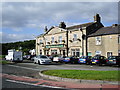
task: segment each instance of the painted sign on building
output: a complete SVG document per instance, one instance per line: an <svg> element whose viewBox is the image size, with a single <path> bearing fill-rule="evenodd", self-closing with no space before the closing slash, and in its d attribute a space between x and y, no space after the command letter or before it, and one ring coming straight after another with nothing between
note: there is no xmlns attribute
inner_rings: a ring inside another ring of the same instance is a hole
<svg viewBox="0 0 120 90"><path fill-rule="evenodd" d="M46 45L46 48L59 48L64 47L64 44L60 44L56 45Z"/></svg>

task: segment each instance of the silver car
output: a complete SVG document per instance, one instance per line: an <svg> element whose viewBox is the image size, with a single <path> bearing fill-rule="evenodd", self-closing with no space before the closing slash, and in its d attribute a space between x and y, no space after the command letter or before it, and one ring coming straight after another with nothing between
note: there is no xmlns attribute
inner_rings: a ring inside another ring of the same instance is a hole
<svg viewBox="0 0 120 90"><path fill-rule="evenodd" d="M35 57L34 56L34 61L35 65L37 62L39 65L42 64L50 64L52 62L47 56L43 55L39 55Z"/></svg>

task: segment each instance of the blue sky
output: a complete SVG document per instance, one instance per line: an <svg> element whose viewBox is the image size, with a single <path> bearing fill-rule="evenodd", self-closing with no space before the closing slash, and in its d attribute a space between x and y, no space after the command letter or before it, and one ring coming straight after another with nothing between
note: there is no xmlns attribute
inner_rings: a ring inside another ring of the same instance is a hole
<svg viewBox="0 0 120 90"><path fill-rule="evenodd" d="M0 35L2 38L2 42L4 43L8 42L12 42L28 40L34 39L34 37L44 33L44 27L47 26L48 28L48 29L52 26L58 26L61 21L64 21L68 27L69 26L76 25L85 23L92 22L94 21L93 16L97 13L99 13L101 17L102 21L102 22L104 25L105 26L110 26L113 24L118 23L118 2L8 2L2 2L2 6L1 6L0 10L2 13L2 32L1 30Z"/></svg>

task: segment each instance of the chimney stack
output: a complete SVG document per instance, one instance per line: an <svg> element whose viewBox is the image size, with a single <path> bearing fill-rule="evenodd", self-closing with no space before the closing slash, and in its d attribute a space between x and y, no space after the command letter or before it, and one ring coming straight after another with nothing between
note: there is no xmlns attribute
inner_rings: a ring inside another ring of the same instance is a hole
<svg viewBox="0 0 120 90"><path fill-rule="evenodd" d="M112 24L112 27L114 27L118 26L118 24Z"/></svg>
<svg viewBox="0 0 120 90"><path fill-rule="evenodd" d="M59 27L65 29L66 28L66 24L64 22L60 22Z"/></svg>
<svg viewBox="0 0 120 90"><path fill-rule="evenodd" d="M47 26L45 26L44 31L47 32L48 30Z"/></svg>
<svg viewBox="0 0 120 90"><path fill-rule="evenodd" d="M96 14L94 17L94 22L101 22L101 16L100 18L99 14Z"/></svg>

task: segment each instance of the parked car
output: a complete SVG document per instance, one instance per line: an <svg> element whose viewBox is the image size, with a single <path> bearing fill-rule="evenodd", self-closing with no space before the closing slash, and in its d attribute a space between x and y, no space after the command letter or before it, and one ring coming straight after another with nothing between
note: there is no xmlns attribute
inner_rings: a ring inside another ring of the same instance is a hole
<svg viewBox="0 0 120 90"><path fill-rule="evenodd" d="M107 64L110 65L119 65L120 67L120 56L109 56L107 59Z"/></svg>
<svg viewBox="0 0 120 90"><path fill-rule="evenodd" d="M35 65L37 62L39 65L42 64L50 64L52 62L47 56L43 55L39 55L35 57L34 56L34 61Z"/></svg>
<svg viewBox="0 0 120 90"><path fill-rule="evenodd" d="M34 60L36 56L32 56L31 59L31 61L35 61Z"/></svg>
<svg viewBox="0 0 120 90"><path fill-rule="evenodd" d="M92 56L83 56L79 58L78 63L91 64Z"/></svg>
<svg viewBox="0 0 120 90"><path fill-rule="evenodd" d="M24 59L30 60L31 59L31 55L24 55L23 58Z"/></svg>
<svg viewBox="0 0 120 90"><path fill-rule="evenodd" d="M62 62L67 63L72 63L70 64L77 63L78 63L78 58L73 56L71 57L67 57L62 60Z"/></svg>
<svg viewBox="0 0 120 90"><path fill-rule="evenodd" d="M106 57L104 56L97 55L93 57L92 60L92 64L103 65L101 64L106 64Z"/></svg>
<svg viewBox="0 0 120 90"><path fill-rule="evenodd" d="M53 57L53 62L58 62L62 63L65 57L66 56L59 56L57 57Z"/></svg>
<svg viewBox="0 0 120 90"><path fill-rule="evenodd" d="M52 62L54 57L52 55L47 57L49 57L50 60L51 58Z"/></svg>

